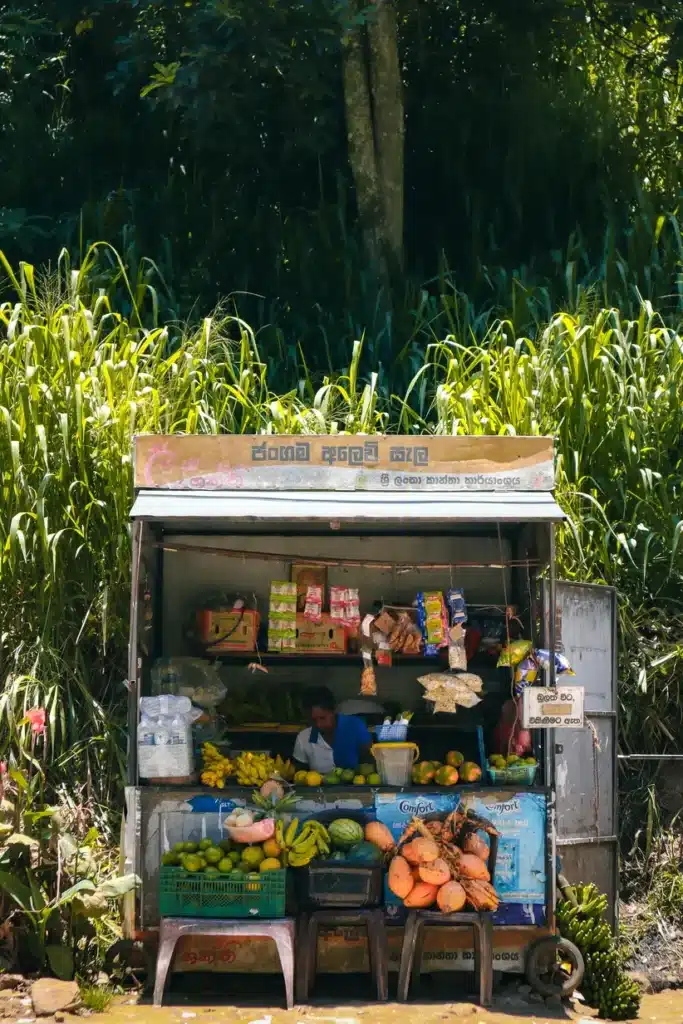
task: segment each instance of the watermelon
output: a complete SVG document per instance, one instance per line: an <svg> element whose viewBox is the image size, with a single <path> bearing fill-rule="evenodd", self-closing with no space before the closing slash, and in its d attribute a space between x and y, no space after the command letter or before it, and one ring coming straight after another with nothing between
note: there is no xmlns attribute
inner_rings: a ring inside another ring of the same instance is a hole
<svg viewBox="0 0 683 1024"><path fill-rule="evenodd" d="M345 818L340 818L331 822L327 829L333 846L339 849L349 849L359 843L364 839L364 831L362 826L354 820Z"/></svg>
<svg viewBox="0 0 683 1024"><path fill-rule="evenodd" d="M373 866L381 864L383 860L382 852L372 843L364 840L352 847L347 856L348 862Z"/></svg>

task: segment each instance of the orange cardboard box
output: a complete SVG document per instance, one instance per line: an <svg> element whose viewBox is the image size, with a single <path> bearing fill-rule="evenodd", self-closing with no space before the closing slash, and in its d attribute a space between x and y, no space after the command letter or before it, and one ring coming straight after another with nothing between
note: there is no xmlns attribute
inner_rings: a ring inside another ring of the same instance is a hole
<svg viewBox="0 0 683 1024"><path fill-rule="evenodd" d="M197 612L197 630L201 642L206 645L206 653L235 652L243 651L247 652L256 650L260 619L259 613L254 610L237 611L233 610L213 610L205 609Z"/></svg>
<svg viewBox="0 0 683 1024"><path fill-rule="evenodd" d="M346 654L347 648L347 635L345 629L338 623L332 622L329 614L323 613L321 623L314 623L304 618L303 614L297 614L296 619L297 628L296 651L303 653Z"/></svg>

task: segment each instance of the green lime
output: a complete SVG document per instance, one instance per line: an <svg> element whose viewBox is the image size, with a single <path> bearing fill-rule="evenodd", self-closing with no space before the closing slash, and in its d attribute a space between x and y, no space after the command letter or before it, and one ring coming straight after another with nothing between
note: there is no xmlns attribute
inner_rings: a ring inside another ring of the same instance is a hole
<svg viewBox="0 0 683 1024"><path fill-rule="evenodd" d="M199 846L199 851L204 851L210 849L213 845L213 840L206 838L200 841Z"/></svg>
<svg viewBox="0 0 683 1024"><path fill-rule="evenodd" d="M208 865L204 871L204 876L219 876L220 874L219 870L216 866Z"/></svg>
<svg viewBox="0 0 683 1024"><path fill-rule="evenodd" d="M237 867L241 860L241 853L237 850L231 850L228 855L232 862L234 867Z"/></svg>
<svg viewBox="0 0 683 1024"><path fill-rule="evenodd" d="M218 845L221 850L227 853L231 851L232 847L232 843L229 839L225 839L220 841Z"/></svg>
<svg viewBox="0 0 683 1024"><path fill-rule="evenodd" d="M184 858L183 866L189 873L197 873L202 871L204 865L202 859L195 855L189 855Z"/></svg>
<svg viewBox="0 0 683 1024"><path fill-rule="evenodd" d="M183 850L185 853L192 854L197 853L199 849L199 845L194 842L186 842L182 844L183 846Z"/></svg>
<svg viewBox="0 0 683 1024"><path fill-rule="evenodd" d="M212 847L205 850L204 857L209 865L217 865L224 857L223 851L216 847Z"/></svg>
<svg viewBox="0 0 683 1024"><path fill-rule="evenodd" d="M173 847L173 852L180 854L186 852L185 847L185 842L176 842Z"/></svg>
<svg viewBox="0 0 683 1024"><path fill-rule="evenodd" d="M242 875L246 875L250 873L252 869L251 866L243 861L240 861L237 867L237 869Z"/></svg>
<svg viewBox="0 0 683 1024"><path fill-rule="evenodd" d="M345 783L352 783L356 773L353 769L342 770L341 781Z"/></svg>
<svg viewBox="0 0 683 1024"><path fill-rule="evenodd" d="M242 860L249 865L250 871L258 867L265 858L265 854L260 846L252 845L254 846L246 846L242 851Z"/></svg>
<svg viewBox="0 0 683 1024"><path fill-rule="evenodd" d="M233 870L233 861L228 857L224 857L218 864L218 871L222 874L230 874Z"/></svg>
<svg viewBox="0 0 683 1024"><path fill-rule="evenodd" d="M369 785L381 785L381 776L377 773L373 773L368 775L366 780Z"/></svg>
<svg viewBox="0 0 683 1024"><path fill-rule="evenodd" d="M163 854L162 859L162 864L165 866L176 866L180 864L180 858L179 854L173 851L168 852Z"/></svg>
<svg viewBox="0 0 683 1024"><path fill-rule="evenodd" d="M244 879L246 873L240 869L235 869L230 873L230 878L234 880L240 880Z"/></svg>
<svg viewBox="0 0 683 1024"><path fill-rule="evenodd" d="M199 856L198 858L201 864L202 869L206 867L207 865L207 861L205 857L203 856Z"/></svg>

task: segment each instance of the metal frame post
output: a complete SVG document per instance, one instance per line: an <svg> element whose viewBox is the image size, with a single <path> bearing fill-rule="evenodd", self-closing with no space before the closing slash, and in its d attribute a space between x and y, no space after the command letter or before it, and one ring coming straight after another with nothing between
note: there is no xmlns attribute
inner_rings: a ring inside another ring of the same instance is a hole
<svg viewBox="0 0 683 1024"><path fill-rule="evenodd" d="M140 663L138 655L138 629L140 569L144 523L136 519L132 525L132 559L129 643L128 652L128 750L127 781L129 786L138 786L137 736L138 728L138 714L140 690Z"/></svg>
<svg viewBox="0 0 683 1024"><path fill-rule="evenodd" d="M547 903L546 907L547 925L554 933L555 929L557 836L556 831L555 782L555 729L547 731L544 764L546 786L550 788L551 794L547 804L546 836L546 872L546 889ZM556 590L555 539L554 524L550 523L548 528L549 532L549 579L547 591L547 606L544 610L544 644L549 652L548 686L556 687L556 675L554 655L556 648Z"/></svg>

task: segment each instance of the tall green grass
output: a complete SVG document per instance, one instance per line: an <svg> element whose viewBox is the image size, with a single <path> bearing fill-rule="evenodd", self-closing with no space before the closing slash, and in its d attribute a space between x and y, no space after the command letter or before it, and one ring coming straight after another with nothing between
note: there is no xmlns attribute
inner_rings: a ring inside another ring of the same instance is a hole
<svg viewBox="0 0 683 1024"><path fill-rule="evenodd" d="M308 371L301 348L284 360L261 346L247 323L221 309L190 326L158 321L158 278L150 264L132 279L110 249L112 272L103 273L102 254L92 250L77 269L63 252L50 274L23 263L15 270L3 259L7 299L0 306L0 469L2 473L2 514L0 518L0 605L1 627L0 757L15 752L22 735L18 725L26 708L43 703L49 711L48 768L55 783L64 777L84 779L97 799L108 800L121 775L129 561L128 513L131 501L131 437L134 432L267 432L552 433L558 440L558 494L571 519L560 535L559 556L564 576L614 583L621 591L623 745L636 750L672 749L683 726L680 698L683 552L679 495L682 451L683 336L643 301L632 319L588 303L574 313L552 314L530 339L519 334L512 318L485 317L474 332L464 296L450 308L450 334L425 317L390 371L371 372L374 341L349 347L347 363L321 378Z"/></svg>

